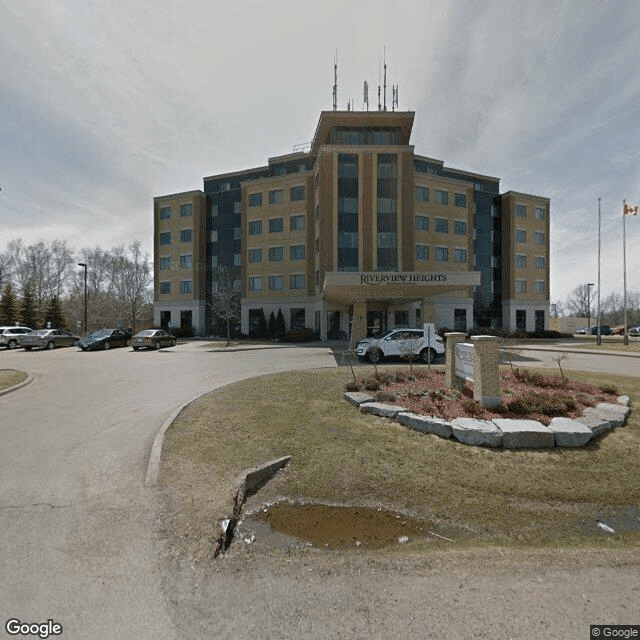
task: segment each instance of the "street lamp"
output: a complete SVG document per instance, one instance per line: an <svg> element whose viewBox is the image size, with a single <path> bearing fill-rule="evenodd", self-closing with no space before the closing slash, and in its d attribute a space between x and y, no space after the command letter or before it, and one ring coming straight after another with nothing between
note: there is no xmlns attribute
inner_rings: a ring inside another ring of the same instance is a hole
<svg viewBox="0 0 640 640"><path fill-rule="evenodd" d="M87 263L78 263L78 265L84 269L84 335L87 335Z"/></svg>
<svg viewBox="0 0 640 640"><path fill-rule="evenodd" d="M591 333L591 319L590 296L590 288L596 283L586 283L587 289L587 306L588 328L588 335L592 334Z"/></svg>

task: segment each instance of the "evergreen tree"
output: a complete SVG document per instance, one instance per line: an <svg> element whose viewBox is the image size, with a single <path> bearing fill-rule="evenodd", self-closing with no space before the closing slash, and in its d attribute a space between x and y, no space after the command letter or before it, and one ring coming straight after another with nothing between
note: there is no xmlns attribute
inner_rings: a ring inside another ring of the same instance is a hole
<svg viewBox="0 0 640 640"><path fill-rule="evenodd" d="M33 291L31 287L31 282L28 282L22 291L21 308L21 313L20 320L23 325L28 327L35 328L39 326L38 317Z"/></svg>
<svg viewBox="0 0 640 640"><path fill-rule="evenodd" d="M273 312L271 312L269 318L269 320L267 328L267 337L271 339L272 338L274 337L276 330L276 323L275 316Z"/></svg>
<svg viewBox="0 0 640 640"><path fill-rule="evenodd" d="M256 332L255 337L260 338L265 338L267 335L267 324L265 315L263 310L261 310L261 315L260 315Z"/></svg>
<svg viewBox="0 0 640 640"><path fill-rule="evenodd" d="M45 323L50 323L52 328L56 328L67 329L67 323L58 297L54 295L51 298L45 313Z"/></svg>
<svg viewBox="0 0 640 640"><path fill-rule="evenodd" d="M19 320L19 304L10 282L7 282L4 286L0 300L0 325L15 325Z"/></svg>
<svg viewBox="0 0 640 640"><path fill-rule="evenodd" d="M281 337L285 335L286 329L284 317L281 309L279 309L276 320L275 327L275 334L277 337Z"/></svg>

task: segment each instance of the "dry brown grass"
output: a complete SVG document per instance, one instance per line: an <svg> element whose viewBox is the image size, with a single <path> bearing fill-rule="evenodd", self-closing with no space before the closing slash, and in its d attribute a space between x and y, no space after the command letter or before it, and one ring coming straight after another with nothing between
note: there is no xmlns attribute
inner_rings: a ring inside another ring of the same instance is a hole
<svg viewBox="0 0 640 640"><path fill-rule="evenodd" d="M634 408L627 425L584 448L531 451L499 450L470 446L413 431L386 419L362 414L343 400L341 391L346 379L344 368L271 375L234 384L207 394L184 410L166 434L161 475L169 513L174 514L173 532L210 539L216 516L223 515L239 471L265 460L291 453L293 457L285 473L260 492L259 499L280 497L317 502L388 507L416 515L442 535L458 540L458 544L571 545L637 546L640 541L640 467L636 458L640 443L640 420ZM638 408L640 397L637 378L569 372L570 377L598 384L611 383ZM599 519L619 528L615 536L605 537L596 525Z"/></svg>
<svg viewBox="0 0 640 640"><path fill-rule="evenodd" d="M0 369L0 391L20 383L27 379L27 373L18 370L10 369Z"/></svg>

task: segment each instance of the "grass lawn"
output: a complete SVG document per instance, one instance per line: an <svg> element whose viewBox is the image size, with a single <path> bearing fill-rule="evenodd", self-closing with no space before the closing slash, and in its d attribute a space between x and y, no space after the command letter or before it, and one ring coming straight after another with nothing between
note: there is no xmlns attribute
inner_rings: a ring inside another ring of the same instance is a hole
<svg viewBox="0 0 640 640"><path fill-rule="evenodd" d="M594 337L593 340L576 340L575 343L572 343L571 348L572 348L607 351L613 351L631 353L640 353L640 340L636 339L630 339L629 344L625 346L621 339L612 339L602 338L602 345L597 345Z"/></svg>
<svg viewBox="0 0 640 640"><path fill-rule="evenodd" d="M28 377L26 373L22 371L10 369L0 369L0 391L1 391L17 384L23 381Z"/></svg>
<svg viewBox="0 0 640 640"><path fill-rule="evenodd" d="M348 367L271 375L233 384L207 394L184 409L165 435L160 481L173 534L211 540L216 519L226 513L235 492L234 481L242 469L289 453L293 457L284 474L267 484L254 499L265 500L283 497L294 500L368 506L382 506L414 515L429 525L430 530L456 541L449 546L637 546L640 541L640 413L640 392L637 378L567 371L569 377L597 384L610 383L633 400L628 424L584 448L520 451L472 447L411 430L387 419L363 414L342 399L342 388L349 378ZM616 535L605 535L597 526L598 520L616 529ZM381 365L380 371L398 369Z"/></svg>

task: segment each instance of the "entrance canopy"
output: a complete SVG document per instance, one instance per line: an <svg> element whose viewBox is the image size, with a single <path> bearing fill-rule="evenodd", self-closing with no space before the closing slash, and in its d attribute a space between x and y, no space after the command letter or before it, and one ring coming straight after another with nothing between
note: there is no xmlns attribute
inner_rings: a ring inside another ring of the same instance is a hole
<svg viewBox="0 0 640 640"><path fill-rule="evenodd" d="M323 291L323 299L348 306L354 302L377 301L386 302L419 300L481 284L481 271L463 271L447 272L443 271L423 272L411 272L328 272L325 276Z"/></svg>

